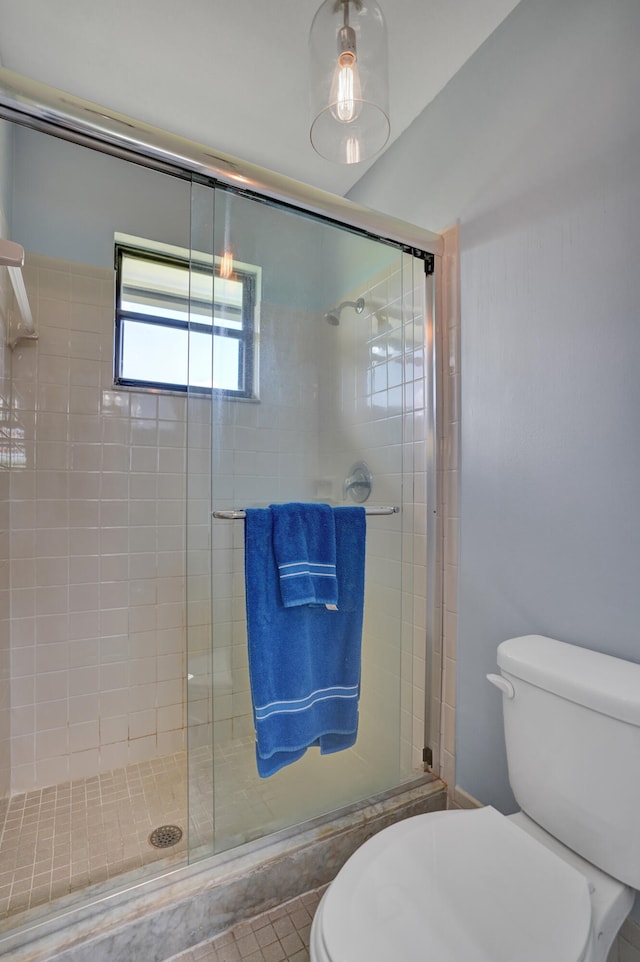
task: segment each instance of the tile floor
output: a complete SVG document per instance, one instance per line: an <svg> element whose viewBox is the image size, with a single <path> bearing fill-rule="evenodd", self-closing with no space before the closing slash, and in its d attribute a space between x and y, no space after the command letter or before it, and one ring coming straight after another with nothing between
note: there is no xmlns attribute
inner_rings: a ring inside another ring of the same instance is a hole
<svg viewBox="0 0 640 962"><path fill-rule="evenodd" d="M309 944L311 924L315 911L326 886L286 902L274 909L239 924L210 941L204 942L173 957L167 962L309 962Z"/></svg>

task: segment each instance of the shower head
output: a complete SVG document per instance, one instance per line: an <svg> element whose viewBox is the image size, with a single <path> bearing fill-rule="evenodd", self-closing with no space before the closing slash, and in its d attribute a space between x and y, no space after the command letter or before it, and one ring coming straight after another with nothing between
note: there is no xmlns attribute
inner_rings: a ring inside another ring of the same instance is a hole
<svg viewBox="0 0 640 962"><path fill-rule="evenodd" d="M360 297L357 301L343 301L333 310L328 312L324 315L324 319L332 326L338 326L340 321L340 317L342 310L346 307L353 307L357 314L361 314L364 310L365 304L364 298Z"/></svg>

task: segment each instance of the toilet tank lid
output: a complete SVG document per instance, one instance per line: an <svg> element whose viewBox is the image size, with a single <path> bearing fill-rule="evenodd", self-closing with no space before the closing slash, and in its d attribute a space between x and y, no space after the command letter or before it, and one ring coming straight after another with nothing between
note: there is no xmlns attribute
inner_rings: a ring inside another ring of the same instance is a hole
<svg viewBox="0 0 640 962"><path fill-rule="evenodd" d="M504 672L580 705L611 717L640 727L640 665L632 662L539 635L528 635L507 640L498 645L497 662Z"/></svg>

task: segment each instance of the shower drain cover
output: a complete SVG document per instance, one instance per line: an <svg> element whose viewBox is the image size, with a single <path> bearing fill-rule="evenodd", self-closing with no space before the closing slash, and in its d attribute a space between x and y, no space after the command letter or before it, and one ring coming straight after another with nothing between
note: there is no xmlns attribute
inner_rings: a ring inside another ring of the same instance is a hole
<svg viewBox="0 0 640 962"><path fill-rule="evenodd" d="M170 847L176 844L181 840L183 833L181 828L175 825L165 825L157 828L152 831L148 840L151 845L158 848L165 848Z"/></svg>

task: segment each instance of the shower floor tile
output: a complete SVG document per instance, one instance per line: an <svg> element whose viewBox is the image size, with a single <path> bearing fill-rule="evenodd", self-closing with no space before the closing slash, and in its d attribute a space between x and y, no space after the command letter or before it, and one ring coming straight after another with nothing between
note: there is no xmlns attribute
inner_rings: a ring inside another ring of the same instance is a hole
<svg viewBox="0 0 640 962"><path fill-rule="evenodd" d="M162 859L169 864L184 859L186 851L187 777L186 753L179 753L110 772L14 796L3 807L0 841L0 920ZM183 838L168 850L153 847L148 840L153 828L173 823L183 829Z"/></svg>
<svg viewBox="0 0 640 962"><path fill-rule="evenodd" d="M87 889L97 886L100 894L118 887L117 878L131 872L135 881L187 862L188 848L193 860L214 854L214 810L216 847L219 852L297 822L324 805L327 811L341 803L334 799L335 785L357 786L361 797L370 796L368 766L359 760L326 756L322 764L332 771L330 777L318 780L315 768L320 758L311 756L270 779L260 779L256 772L254 738L246 736L215 748L215 766L210 746L202 746L183 752L98 775L14 796L0 805L0 928L15 925L15 915L35 909L44 912L46 904L66 896L66 906L83 900ZM178 825L184 833L180 842L170 848L156 849L148 842L151 831L162 825Z"/></svg>
<svg viewBox="0 0 640 962"><path fill-rule="evenodd" d="M321 897L325 890L325 886L284 903L276 908L237 925L209 941L200 944L171 958L168 962L309 962L309 944L312 919Z"/></svg>

